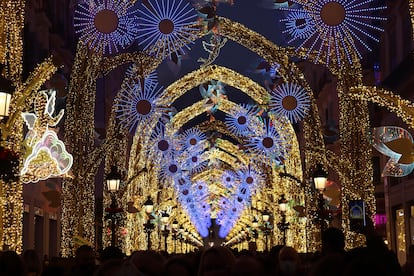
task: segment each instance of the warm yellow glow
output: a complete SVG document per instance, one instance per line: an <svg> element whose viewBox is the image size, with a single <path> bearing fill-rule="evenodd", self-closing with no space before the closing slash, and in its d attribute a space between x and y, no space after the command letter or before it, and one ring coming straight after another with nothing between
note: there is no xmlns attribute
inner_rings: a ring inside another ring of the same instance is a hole
<svg viewBox="0 0 414 276"><path fill-rule="evenodd" d="M8 116L9 114L9 109L11 97L11 95L10 93L2 92L0 90L0 119L1 119Z"/></svg>

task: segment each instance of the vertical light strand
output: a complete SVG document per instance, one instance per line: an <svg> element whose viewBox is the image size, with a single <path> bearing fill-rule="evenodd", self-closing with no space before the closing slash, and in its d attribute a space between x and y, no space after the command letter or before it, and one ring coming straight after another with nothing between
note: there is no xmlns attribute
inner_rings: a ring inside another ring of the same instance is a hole
<svg viewBox="0 0 414 276"><path fill-rule="evenodd" d="M0 62L6 65L5 77L17 84L21 83L22 72L23 66L22 62L23 54L23 39L22 41L24 23L25 1L23 0L5 0L1 2L1 12L0 33L1 40L0 55Z"/></svg>
<svg viewBox="0 0 414 276"><path fill-rule="evenodd" d="M67 108L67 116L65 122L65 140L68 151L73 154L74 164L72 167L73 179L64 180L62 191L64 197L68 197L62 201L62 237L61 248L63 257L73 255L76 246L75 241L76 237L83 238L93 245L95 241L95 176L98 161L91 156L98 150L94 148L94 117L96 86L96 81L102 56L98 53L92 53L88 51L87 47L80 42L78 46L71 78L71 82L69 88Z"/></svg>
<svg viewBox="0 0 414 276"><path fill-rule="evenodd" d="M375 201L374 186L372 180L373 173L372 164L372 149L370 144L368 135L370 126L369 119L368 107L366 102L351 100L348 94L349 87L362 85L362 77L360 65L357 63L348 68L343 71L343 75L340 75L338 81L338 91L340 114L340 122L341 160L345 160L349 166L344 168L343 174L340 175L341 184L342 226L345 233L346 241L346 247L351 248L363 245L365 241L363 235L350 231L349 227L348 208L348 201L352 199L362 199L366 202L368 214L372 216L375 214Z"/></svg>

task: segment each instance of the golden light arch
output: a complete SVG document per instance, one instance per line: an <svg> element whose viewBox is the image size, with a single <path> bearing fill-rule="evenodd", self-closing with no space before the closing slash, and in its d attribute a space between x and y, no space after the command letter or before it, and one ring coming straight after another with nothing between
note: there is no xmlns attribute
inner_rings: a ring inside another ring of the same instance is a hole
<svg viewBox="0 0 414 276"><path fill-rule="evenodd" d="M245 93L261 105L266 104L270 96L266 89L261 86L249 78L228 68L217 65L209 65L196 70L182 77L179 82L176 81L165 89L157 102L160 106L168 106L191 89L211 80L216 80L221 81L240 90Z"/></svg>

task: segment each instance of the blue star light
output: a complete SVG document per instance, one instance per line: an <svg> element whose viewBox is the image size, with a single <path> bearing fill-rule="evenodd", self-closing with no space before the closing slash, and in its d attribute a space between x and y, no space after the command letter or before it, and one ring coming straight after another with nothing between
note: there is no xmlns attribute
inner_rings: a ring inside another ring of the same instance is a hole
<svg viewBox="0 0 414 276"><path fill-rule="evenodd" d="M138 36L138 29L137 12L129 1L101 0L91 0L78 5L74 14L74 25L76 33L81 34L80 39L86 43L92 49L111 54L129 46Z"/></svg>
<svg viewBox="0 0 414 276"><path fill-rule="evenodd" d="M373 15L378 12L386 9L386 6L379 6L377 0L356 0L352 1L344 0L293 0L291 1L302 6L302 8L288 8L283 10L294 12L301 16L301 20L306 22L313 27L312 30L307 30L305 26L302 30L295 30L294 24L296 24L296 29L298 29L303 26L302 22L298 24L297 16L292 14L282 21L286 22L286 31L292 34L292 38L289 42L300 41L297 50L308 47L306 57L315 50L318 54L315 57L315 62L323 51L326 55L326 65L329 65L331 56L335 56L338 67L343 61L343 55L349 63L352 63L352 55L355 53L361 60L362 54L360 49L364 48L371 51L371 48L366 41L369 39L378 43L378 38L374 36L373 32L383 32L382 28L376 26L376 22L386 21L386 17L377 16Z"/></svg>
<svg viewBox="0 0 414 276"><path fill-rule="evenodd" d="M164 110L155 104L157 98L161 93L163 88L156 85L158 84L151 81L144 81L143 86L141 81L137 81L139 82L133 85L129 84L122 88L120 92L119 101L115 104L116 108L117 117L124 126L131 132L140 122L147 121L155 114L160 115Z"/></svg>
<svg viewBox="0 0 414 276"><path fill-rule="evenodd" d="M310 99L308 95L303 87L297 84L293 83L283 83L283 84L276 86L270 93L271 98L270 99L269 106L272 112L274 112L279 115L288 117L292 123L296 123L304 118L307 114L310 108Z"/></svg>
<svg viewBox="0 0 414 276"><path fill-rule="evenodd" d="M173 0L149 0L147 5L143 4L143 8L138 10L141 15L139 18L139 33L138 38L144 49L162 59L174 52L178 55L181 48L185 47L190 50L188 44L191 43L196 37L195 31L198 29L190 26L197 24L195 19L197 16L196 11L187 3L183 3L183 1Z"/></svg>

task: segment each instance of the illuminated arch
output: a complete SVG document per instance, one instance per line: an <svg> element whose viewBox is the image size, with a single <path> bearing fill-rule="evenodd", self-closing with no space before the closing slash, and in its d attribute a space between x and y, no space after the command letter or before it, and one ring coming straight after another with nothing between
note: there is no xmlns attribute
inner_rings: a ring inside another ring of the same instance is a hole
<svg viewBox="0 0 414 276"><path fill-rule="evenodd" d="M162 106L168 106L191 89L211 80L216 80L221 81L242 91L260 104L266 104L269 98L269 95L265 88L264 88L249 78L230 69L222 66L214 65L210 65L201 68L190 73L181 78L179 82L175 82L169 86L164 90L163 94L159 99L158 104Z"/></svg>
<svg viewBox="0 0 414 276"><path fill-rule="evenodd" d="M382 89L374 87L362 86L357 86L355 87L351 87L349 91L351 98L356 100L369 101L377 104L382 107L386 107L389 111L396 114L400 118L412 129L414 129L414 104L408 100L403 99L398 95L396 95L389 91Z"/></svg>

